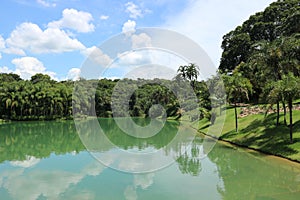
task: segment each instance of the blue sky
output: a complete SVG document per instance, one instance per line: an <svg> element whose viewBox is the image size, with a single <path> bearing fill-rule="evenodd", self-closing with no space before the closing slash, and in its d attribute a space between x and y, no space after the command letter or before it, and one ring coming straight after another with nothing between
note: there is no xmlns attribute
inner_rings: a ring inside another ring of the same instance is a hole
<svg viewBox="0 0 300 200"><path fill-rule="evenodd" d="M149 27L156 27L165 28L176 31L189 37L196 42L207 52L214 64L218 66L221 53L220 47L223 35L247 19L250 15L262 10L270 4L273 0L200 0L153 0L149 1L135 0L72 0L65 1L57 0L9 0L1 2L0 13L0 72L15 72L25 79L36 73L45 73L58 80L73 79L77 77L81 66L89 54L98 50L98 56L108 62L114 59L108 57L97 47L111 37L124 31L134 31L138 28ZM131 64L136 59L141 60L141 56L133 55L130 59Z"/></svg>

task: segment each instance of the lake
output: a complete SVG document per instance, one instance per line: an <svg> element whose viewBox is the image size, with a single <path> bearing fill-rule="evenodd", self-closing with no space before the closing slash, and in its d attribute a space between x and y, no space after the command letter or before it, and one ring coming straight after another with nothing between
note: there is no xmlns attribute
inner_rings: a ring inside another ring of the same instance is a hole
<svg viewBox="0 0 300 200"><path fill-rule="evenodd" d="M194 137L188 142L184 139L176 144L176 147L164 148L176 135L179 123L175 122L167 122L159 134L148 138L137 138L124 134L116 125L112 119L101 119L100 123L105 132L106 136L113 144L96 146L102 143L94 139L93 133L86 132L79 137L73 121L53 122L16 122L0 125L0 200L19 199L25 200L30 199L98 199L113 200L124 199L131 200L140 199L144 200L151 199L192 199L229 199L299 199L300 193L300 165L292 162L227 145L218 142L207 156L203 159L203 136ZM136 164L132 161L127 162L123 171L116 170L121 162L115 162L114 156L117 149L127 152L141 152L158 151L160 157L171 154L177 156L176 161L166 164L158 170L154 170L148 173L127 173L125 169L131 169ZM92 148L92 155L82 143L80 139L91 141L90 152ZM87 122L82 122L84 126L91 127L87 119ZM101 164L97 159L97 155L104 160ZM148 123L138 119L138 123ZM112 168L105 166L111 163ZM110 162L106 160L111 157Z"/></svg>

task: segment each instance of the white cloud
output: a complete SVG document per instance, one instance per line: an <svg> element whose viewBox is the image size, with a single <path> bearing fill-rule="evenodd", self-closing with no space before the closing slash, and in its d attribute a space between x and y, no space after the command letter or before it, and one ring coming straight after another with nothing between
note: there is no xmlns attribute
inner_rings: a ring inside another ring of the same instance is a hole
<svg viewBox="0 0 300 200"><path fill-rule="evenodd" d="M0 34L0 50L5 48L5 42L2 36Z"/></svg>
<svg viewBox="0 0 300 200"><path fill-rule="evenodd" d="M40 162L40 159L36 158L33 156L26 156L26 159L23 161L11 161L10 163L11 165L25 168L28 168L33 166Z"/></svg>
<svg viewBox="0 0 300 200"><path fill-rule="evenodd" d="M7 49L4 38L0 35L0 53L1 51L5 53L10 54L22 55L22 56L26 55L24 51L21 49L13 47L8 47ZM0 54L0 60L1 58L1 52Z"/></svg>
<svg viewBox="0 0 300 200"><path fill-rule="evenodd" d="M41 61L40 62L37 58L31 57L24 57L20 58L17 58L12 60L12 62L15 66L16 67L15 71L11 71L16 74L20 75L21 78L25 79L29 79L34 75L37 73L48 74L52 79L56 79L55 77L56 73L50 71L46 71L46 69Z"/></svg>
<svg viewBox="0 0 300 200"><path fill-rule="evenodd" d="M47 28L46 30L42 30L38 25L31 23L22 23L21 25L17 26L15 30L11 33L9 38L6 41L8 48L7 52L14 52L20 54L24 54L24 51L30 51L34 53L58 53L84 49L84 45L77 40L70 38L66 32L57 28ZM13 49L15 51L9 51Z"/></svg>
<svg viewBox="0 0 300 200"><path fill-rule="evenodd" d="M146 47L150 47L152 46L151 43L151 37L149 36L145 33L140 33L142 34L136 35L137 34L132 35L131 40L132 38L132 47L133 49L138 48Z"/></svg>
<svg viewBox="0 0 300 200"><path fill-rule="evenodd" d="M148 52L146 51L133 51L131 52L127 52L118 55L118 59L116 63L115 62L116 66L124 68L124 67L131 66L137 66L145 64L147 64L151 63L151 57L150 57Z"/></svg>
<svg viewBox="0 0 300 200"><path fill-rule="evenodd" d="M2 36L0 34L0 53L5 47L5 42ZM0 60L2 57L1 52L0 54Z"/></svg>
<svg viewBox="0 0 300 200"><path fill-rule="evenodd" d="M2 51L5 53L9 54L13 54L23 56L24 56L27 54L24 52L25 51L19 48L13 47L9 47L7 48L6 48Z"/></svg>
<svg viewBox="0 0 300 200"><path fill-rule="evenodd" d="M100 18L102 20L106 20L110 17L107 15L101 15Z"/></svg>
<svg viewBox="0 0 300 200"><path fill-rule="evenodd" d="M45 7L56 7L56 4L54 3L50 3L49 1L43 0L36 0L37 3Z"/></svg>
<svg viewBox="0 0 300 200"><path fill-rule="evenodd" d="M122 31L124 33L127 35L130 35L135 32L136 22L131 20L129 20L123 24Z"/></svg>
<svg viewBox="0 0 300 200"><path fill-rule="evenodd" d="M176 71L168 67L167 67L160 65L151 64L149 65L144 65L139 67L131 68L126 74L123 78L136 79L140 78L143 79L153 79L157 78L162 79L166 79L170 80L175 77L176 73Z"/></svg>
<svg viewBox="0 0 300 200"><path fill-rule="evenodd" d="M141 17L143 16L142 11L139 7L132 2L129 2L125 4L126 8L126 12L129 13L129 16L134 19L138 19L136 18Z"/></svg>
<svg viewBox="0 0 300 200"><path fill-rule="evenodd" d="M176 16L173 15L169 17L164 26L186 35L201 45L213 60L216 65L218 66L221 55L221 44L223 35L232 30L244 21L248 19L250 15L262 10L275 0L246 0L242 1L230 0L225 1L223 0L212 0L208 1L196 0L192 0L184 10Z"/></svg>
<svg viewBox="0 0 300 200"><path fill-rule="evenodd" d="M87 48L81 51L82 54L88 58L93 62L102 66L106 66L110 64L112 61L112 60L108 55L103 53L100 49L95 46L91 46L93 47Z"/></svg>
<svg viewBox="0 0 300 200"><path fill-rule="evenodd" d="M2 66L4 67L0 67L0 73L11 73L14 72L7 67L8 66Z"/></svg>
<svg viewBox="0 0 300 200"><path fill-rule="evenodd" d="M64 10L63 11L63 16L60 20L51 22L48 25L48 27L53 28L67 28L75 30L78 32L85 33L94 31L95 26L90 22L94 19L90 13L82 11L78 11L74 9L66 9Z"/></svg>
<svg viewBox="0 0 300 200"><path fill-rule="evenodd" d="M67 80L72 80L74 81L79 80L81 71L79 68L71 68L68 72L67 76Z"/></svg>

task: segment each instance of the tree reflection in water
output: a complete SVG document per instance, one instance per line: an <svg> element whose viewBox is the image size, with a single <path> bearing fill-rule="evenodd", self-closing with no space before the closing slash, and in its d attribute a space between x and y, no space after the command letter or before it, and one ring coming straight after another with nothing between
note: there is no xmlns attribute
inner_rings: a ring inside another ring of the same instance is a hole
<svg viewBox="0 0 300 200"><path fill-rule="evenodd" d="M191 145L191 148L189 149L180 156L179 157L176 161L178 163L179 169L183 174L189 174L193 176L198 176L200 173L202 169L201 163L203 148L202 144L203 140L200 136L196 136Z"/></svg>

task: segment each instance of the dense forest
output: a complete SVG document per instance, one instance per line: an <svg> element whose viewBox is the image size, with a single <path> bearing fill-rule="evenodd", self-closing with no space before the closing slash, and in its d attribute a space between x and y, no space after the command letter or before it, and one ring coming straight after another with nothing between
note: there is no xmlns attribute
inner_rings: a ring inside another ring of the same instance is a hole
<svg viewBox="0 0 300 200"><path fill-rule="evenodd" d="M239 73L250 81L253 87L253 91L250 96L250 100L256 103L266 98L260 98L274 87L268 83L276 82L284 79L284 76L292 76L299 77L300 73L299 69L300 51L300 0L280 0L273 3L263 11L251 16L248 20L234 30L224 35L222 45L223 52L220 63L219 70L222 74L233 73Z"/></svg>
<svg viewBox="0 0 300 200"><path fill-rule="evenodd" d="M0 119L11 120L50 120L63 118L70 119L73 117L73 113L85 115L93 115L92 110L95 110L95 114L99 117L112 117L112 97L115 88L120 89L114 93L119 96L117 99L122 99L127 98L126 90L130 90L130 88L136 88L129 98L129 115L133 117L148 117L150 108L155 104L159 104L163 106L166 111L166 117L175 116L181 116L181 106L187 109L184 111L191 111L196 108L189 108L192 104L187 97L183 103L184 105L176 98L174 91L181 94L186 94L185 86L179 84L186 83L191 84L199 100L199 104L203 109L203 116L209 115L210 103L208 89L205 82L201 82L195 81L193 77L197 76L196 71L188 72L189 66L183 66L174 80L162 80L158 79L152 80L147 80L141 79L135 80L125 79L121 81L104 79L98 80L87 80L83 79L76 81L64 81L58 82L50 79L49 75L39 74L32 76L30 80L22 80L18 74L0 74ZM123 87L115 87L120 81L123 85ZM175 80L184 76L183 82ZM118 102L114 102L114 106L118 106ZM121 112L117 116L123 116ZM157 117L162 113L156 113ZM193 64L191 68L196 68ZM118 111L122 111L121 107Z"/></svg>

